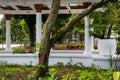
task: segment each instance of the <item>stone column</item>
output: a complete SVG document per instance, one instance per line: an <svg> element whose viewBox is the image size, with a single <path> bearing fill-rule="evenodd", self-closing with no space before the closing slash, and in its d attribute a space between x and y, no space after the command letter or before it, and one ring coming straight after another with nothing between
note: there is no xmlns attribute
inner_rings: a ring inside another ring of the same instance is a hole
<svg viewBox="0 0 120 80"><path fill-rule="evenodd" d="M11 51L11 37L10 30L11 32L10 27L10 21L11 15L9 14L7 14L5 15L6 19L6 51Z"/></svg>
<svg viewBox="0 0 120 80"><path fill-rule="evenodd" d="M90 51L94 51L94 36L91 36L90 39ZM95 30L93 29L92 27L91 31Z"/></svg>
<svg viewBox="0 0 120 80"><path fill-rule="evenodd" d="M89 29L90 20L89 16L86 16L85 19L85 44L84 55L86 55L90 56L91 55L90 48L90 42Z"/></svg>
<svg viewBox="0 0 120 80"><path fill-rule="evenodd" d="M37 12L36 15L36 43L40 43L39 44L41 43L41 39L42 29L42 16L41 12L43 5L41 4L35 4L34 6Z"/></svg>
<svg viewBox="0 0 120 80"><path fill-rule="evenodd" d="M90 39L90 44L91 42L90 47L90 51L94 51L94 36L91 36ZM92 24L94 20L92 19L90 19L90 24ZM91 28L90 31L94 31L94 28Z"/></svg>

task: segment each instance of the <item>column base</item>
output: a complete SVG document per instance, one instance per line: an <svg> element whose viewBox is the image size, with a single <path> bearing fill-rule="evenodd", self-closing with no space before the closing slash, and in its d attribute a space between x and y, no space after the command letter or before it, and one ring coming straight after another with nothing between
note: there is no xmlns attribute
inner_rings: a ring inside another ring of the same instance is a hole
<svg viewBox="0 0 120 80"><path fill-rule="evenodd" d="M4 53L8 54L12 54L12 50L8 50L4 49L6 50L0 50L0 54L4 54Z"/></svg>
<svg viewBox="0 0 120 80"><path fill-rule="evenodd" d="M90 51L95 51L95 49L91 49Z"/></svg>
<svg viewBox="0 0 120 80"><path fill-rule="evenodd" d="M84 60L83 65L88 66L86 67L91 67L94 62L93 60L92 53L90 52L84 52L83 55L85 58L85 62Z"/></svg>
<svg viewBox="0 0 120 80"><path fill-rule="evenodd" d="M89 57L92 57L92 52L84 52L83 55L85 55Z"/></svg>
<svg viewBox="0 0 120 80"><path fill-rule="evenodd" d="M12 53L12 49L11 48L7 48L6 47L5 52Z"/></svg>

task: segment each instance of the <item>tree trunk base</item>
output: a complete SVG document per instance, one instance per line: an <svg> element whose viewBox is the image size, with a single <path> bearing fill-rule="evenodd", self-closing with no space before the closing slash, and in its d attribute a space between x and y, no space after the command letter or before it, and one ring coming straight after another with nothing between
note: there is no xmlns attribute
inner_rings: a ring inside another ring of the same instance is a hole
<svg viewBox="0 0 120 80"><path fill-rule="evenodd" d="M48 68L44 67L46 68L38 68L36 76L36 79L39 80L40 77L43 78L47 76L48 76Z"/></svg>

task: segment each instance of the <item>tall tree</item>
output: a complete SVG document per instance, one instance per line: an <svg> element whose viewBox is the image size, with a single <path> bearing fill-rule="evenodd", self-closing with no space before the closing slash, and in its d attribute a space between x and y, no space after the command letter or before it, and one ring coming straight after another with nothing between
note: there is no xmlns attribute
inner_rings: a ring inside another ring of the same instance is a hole
<svg viewBox="0 0 120 80"><path fill-rule="evenodd" d="M12 16L10 21L11 27L11 38L12 42L22 42L23 36L24 38L24 32L23 34L22 28L19 23L20 19L16 19L13 17Z"/></svg>
<svg viewBox="0 0 120 80"><path fill-rule="evenodd" d="M106 38L109 39L111 35L111 31L113 30L114 27L114 29L117 28L119 21L120 20L118 14L119 16L119 12L120 12L117 7L118 7L119 4L117 3L114 4L110 3L102 8L104 8L104 11L103 12L99 11L96 12L95 10L93 14L91 14L92 19L93 17L94 19L94 21L92 25L91 25L94 29L94 31L91 31L91 35L93 35L98 38L102 39Z"/></svg>
<svg viewBox="0 0 120 80"><path fill-rule="evenodd" d="M30 33L29 34L30 40L30 44L31 46L35 46L35 28L36 20L36 16L34 15L15 15L13 16L17 19L24 19L28 27Z"/></svg>
<svg viewBox="0 0 120 80"><path fill-rule="evenodd" d="M58 41L62 39L66 33L72 30L74 25L83 18L90 13L96 9L106 4L111 1L114 1L112 0L101 0L100 2L94 3L93 3L87 8L72 19L63 27L56 33L51 37L50 34L51 36L52 28L53 28L56 21L59 9L60 4L60 0L52 0L52 7L48 18L44 26L43 35L43 39L41 43L41 46L39 52L39 64L41 64L45 66L43 67L39 67L37 73L36 78L38 79L40 77L45 77L46 75L47 70L48 72L48 61L51 47Z"/></svg>
<svg viewBox="0 0 120 80"><path fill-rule="evenodd" d="M23 16L25 20L26 24L27 23L30 33L29 37L30 35L30 43L31 41L30 45L33 46L35 46L35 28L36 20L36 16L34 15L26 15L28 16Z"/></svg>
<svg viewBox="0 0 120 80"><path fill-rule="evenodd" d="M48 72L48 60L50 52L50 50L52 46L50 45L51 43L50 39L51 37L52 29L55 24L56 20L58 16L58 12L60 5L60 0L53 0L52 3L51 10L47 20L44 26L43 33L43 39L41 43L41 46L39 52L39 64L41 64L45 66L43 67L38 68L37 75L36 74L37 79L40 77L45 77L46 76L46 72Z"/></svg>

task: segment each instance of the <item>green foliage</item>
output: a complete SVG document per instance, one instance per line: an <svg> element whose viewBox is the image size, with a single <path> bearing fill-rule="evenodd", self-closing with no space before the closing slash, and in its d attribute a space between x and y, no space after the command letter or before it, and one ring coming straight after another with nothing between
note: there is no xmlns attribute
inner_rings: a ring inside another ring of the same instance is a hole
<svg viewBox="0 0 120 80"><path fill-rule="evenodd" d="M113 74L113 79L115 80L119 80L120 78L119 79L120 75L120 72L119 71L115 71Z"/></svg>
<svg viewBox="0 0 120 80"><path fill-rule="evenodd" d="M0 77L0 80L6 80L5 77Z"/></svg>
<svg viewBox="0 0 120 80"><path fill-rule="evenodd" d="M11 38L12 42L14 42L18 43L22 42L23 37L25 36L22 30L22 28L20 24L19 23L20 19L17 19L13 17L12 16L10 21L11 27Z"/></svg>
<svg viewBox="0 0 120 80"><path fill-rule="evenodd" d="M68 73L62 76L62 80L71 80L76 76L74 74Z"/></svg>
<svg viewBox="0 0 120 80"><path fill-rule="evenodd" d="M5 33L6 27L5 28L6 24L5 26L5 20L6 20L4 16L0 21L0 27L1 25L0 32L0 33L1 38L2 36L1 41L5 41L6 37L5 39L6 35Z"/></svg>
<svg viewBox="0 0 120 80"><path fill-rule="evenodd" d="M5 48L0 48L0 50L5 50Z"/></svg>
<svg viewBox="0 0 120 80"><path fill-rule="evenodd" d="M114 69L120 70L120 55L118 54L115 56L109 55L109 61L111 69L112 68L116 68Z"/></svg>
<svg viewBox="0 0 120 80"><path fill-rule="evenodd" d="M106 70L99 68L96 69L97 66L93 64L91 68L85 68L87 67L82 68L82 67L76 70L74 68L74 72L70 73L72 72L68 72L65 74L62 73L61 75L58 75L59 68L50 68L48 73L46 74L50 75L43 78L39 78L39 80L55 80L59 77L61 77L61 80L120 80L120 78L118 74L120 74L120 72L118 70L111 68ZM19 65L9 66L11 65L7 66L8 65L4 66L1 66L0 69L0 80L7 80L9 76L13 76L11 75L16 74L17 77L18 75L22 74L20 77L19 75L19 79L23 80L23 77L26 80L36 80L35 77L36 71L38 67L45 67L41 65L37 65L32 67L24 65L18 66ZM18 79L18 76L17 78L14 76L15 77L10 77L11 80L13 80L13 78L16 80ZM115 79L116 78L118 79Z"/></svg>
<svg viewBox="0 0 120 80"><path fill-rule="evenodd" d="M115 68L119 70L120 70L120 55L117 54L117 56L113 58L113 62L115 62L113 64L114 68Z"/></svg>
<svg viewBox="0 0 120 80"><path fill-rule="evenodd" d="M25 53L25 48L23 46L20 46L12 48L14 54L15 53Z"/></svg>
<svg viewBox="0 0 120 80"><path fill-rule="evenodd" d="M5 61L0 61L0 66L8 65L7 64L7 62Z"/></svg>
<svg viewBox="0 0 120 80"><path fill-rule="evenodd" d="M120 42L117 42L117 54L120 54Z"/></svg>
<svg viewBox="0 0 120 80"><path fill-rule="evenodd" d="M110 53L109 58L110 67L113 68L113 64L114 62L113 57Z"/></svg>
<svg viewBox="0 0 120 80"><path fill-rule="evenodd" d="M34 49L34 53L37 54L39 53L39 49L42 48L41 44L40 43L36 43L36 47Z"/></svg>
<svg viewBox="0 0 120 80"><path fill-rule="evenodd" d="M104 11L100 12L102 11L95 12L91 14L91 18L95 19L94 20L92 25L90 26L95 29L93 30L95 31L89 31L91 32L90 35L92 35L98 38L104 38L109 37L107 36L111 33L107 32L111 29L109 27L111 24L112 28L112 32L113 30L117 35L119 31L120 33L119 25L120 27L120 21L119 23L120 19L119 16L120 12L119 8L120 10L120 4L118 3L114 4L110 3L105 6L103 8ZM111 0L113 1L115 0Z"/></svg>
<svg viewBox="0 0 120 80"><path fill-rule="evenodd" d="M40 67L45 68L45 66L41 64L38 64L34 67L38 68L42 68Z"/></svg>
<svg viewBox="0 0 120 80"><path fill-rule="evenodd" d="M22 27L22 29L26 36L29 36L30 34L29 28L28 27L24 19L22 19L19 23Z"/></svg>
<svg viewBox="0 0 120 80"><path fill-rule="evenodd" d="M51 76L47 76L44 78L39 78L39 80L55 80L55 76L57 73L56 69L52 68L50 69L49 70L48 75L49 75Z"/></svg>
<svg viewBox="0 0 120 80"><path fill-rule="evenodd" d="M108 26L109 25L109 21L108 21L110 19L106 18L107 17L107 14L105 12L95 12L93 14L91 14L92 18L94 18L93 24L91 24L91 28L94 28L94 31L90 31L90 35L92 35L98 38L104 38L104 36L106 36L107 34L106 32L107 32ZM105 35L103 36L103 35Z"/></svg>
<svg viewBox="0 0 120 80"><path fill-rule="evenodd" d="M57 63L53 65L56 67L64 67L64 66L63 62L57 62Z"/></svg>

